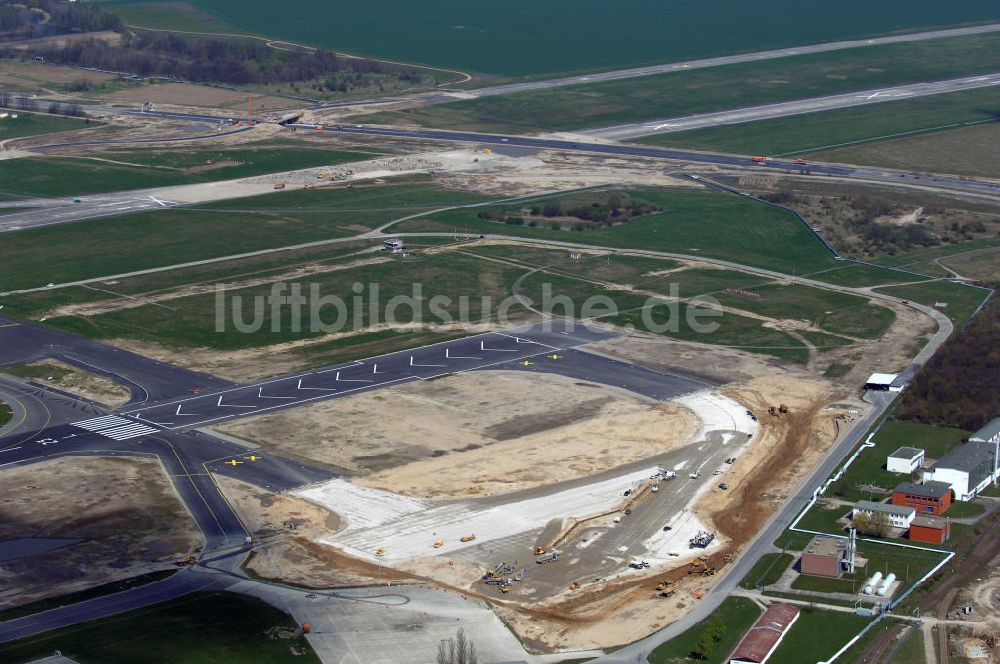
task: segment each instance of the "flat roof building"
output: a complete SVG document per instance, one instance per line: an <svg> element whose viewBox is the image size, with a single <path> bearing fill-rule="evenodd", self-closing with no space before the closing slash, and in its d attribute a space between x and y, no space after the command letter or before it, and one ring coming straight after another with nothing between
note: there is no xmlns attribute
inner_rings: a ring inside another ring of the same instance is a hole
<svg viewBox="0 0 1000 664"><path fill-rule="evenodd" d="M743 637L729 658L729 664L764 664L778 647L784 637L797 620L800 613L798 608L789 604L780 603L771 605Z"/></svg>
<svg viewBox="0 0 1000 664"><path fill-rule="evenodd" d="M914 507L902 505L894 505L890 503L883 503L864 500L857 502L852 511L852 518L860 512L866 513L870 515L876 513L885 513L889 518L890 524L895 528L907 529L917 513Z"/></svg>
<svg viewBox="0 0 1000 664"><path fill-rule="evenodd" d="M801 574L839 578L843 572L847 551L847 540L839 538L818 535L812 539L803 551L800 561L800 570Z"/></svg>
<svg viewBox="0 0 1000 664"><path fill-rule="evenodd" d="M887 470L891 472L904 473L912 473L922 466L925 460L925 450L913 447L905 446L899 448L887 457Z"/></svg>
<svg viewBox="0 0 1000 664"><path fill-rule="evenodd" d="M402 252L405 248L403 241L399 239L388 239L384 241L383 251L393 253L397 253Z"/></svg>

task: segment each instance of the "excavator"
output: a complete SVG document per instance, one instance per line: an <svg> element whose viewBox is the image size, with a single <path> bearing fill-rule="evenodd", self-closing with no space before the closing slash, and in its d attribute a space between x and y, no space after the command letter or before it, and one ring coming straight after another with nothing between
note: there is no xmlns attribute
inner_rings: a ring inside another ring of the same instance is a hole
<svg viewBox="0 0 1000 664"><path fill-rule="evenodd" d="M711 576L717 573L716 568L709 566L707 556L699 556L697 559L692 561L691 564L692 570L689 570L689 574L699 574L702 576Z"/></svg>
<svg viewBox="0 0 1000 664"><path fill-rule="evenodd" d="M659 597L664 598L668 598L674 595L677 590L676 585L672 581L666 580L662 580L656 587L656 589L659 593Z"/></svg>

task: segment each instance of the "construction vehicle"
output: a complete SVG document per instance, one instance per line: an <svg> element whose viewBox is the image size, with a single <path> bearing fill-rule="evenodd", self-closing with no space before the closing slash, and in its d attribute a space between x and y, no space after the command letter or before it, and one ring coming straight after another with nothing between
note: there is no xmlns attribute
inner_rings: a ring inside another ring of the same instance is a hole
<svg viewBox="0 0 1000 664"><path fill-rule="evenodd" d="M385 548L383 547L378 547L375 552L377 556L381 556L385 554Z"/></svg>
<svg viewBox="0 0 1000 664"><path fill-rule="evenodd" d="M308 182L304 184L303 189L307 189L306 190L315 188L314 187L314 184L310 182Z"/></svg>
<svg viewBox="0 0 1000 664"><path fill-rule="evenodd" d="M441 548L445 543L446 542L442 539L438 539L433 545L434 548Z"/></svg>
<svg viewBox="0 0 1000 664"><path fill-rule="evenodd" d="M657 585L656 589L659 593L659 596L663 598L668 598L672 596L676 593L677 589L675 584L668 580L664 580Z"/></svg>
<svg viewBox="0 0 1000 664"><path fill-rule="evenodd" d="M704 592L698 591L691 591L691 596L696 599L700 599L704 597Z"/></svg>
<svg viewBox="0 0 1000 664"><path fill-rule="evenodd" d="M501 593L506 593L510 592L511 588L510 585L503 585L499 588Z"/></svg>
<svg viewBox="0 0 1000 664"><path fill-rule="evenodd" d="M558 551L553 551L545 555L536 558L536 564L542 565L559 560L560 555Z"/></svg>
<svg viewBox="0 0 1000 664"><path fill-rule="evenodd" d="M645 569L650 567L650 563L646 561L632 561L627 565L631 568L637 570Z"/></svg>
<svg viewBox="0 0 1000 664"><path fill-rule="evenodd" d="M306 634L310 633L311 629L311 627L310 623L306 622L302 624L302 630L304 634Z"/></svg>
<svg viewBox="0 0 1000 664"><path fill-rule="evenodd" d="M492 154L492 149L486 148L482 150L483 154Z"/></svg>
<svg viewBox="0 0 1000 664"><path fill-rule="evenodd" d="M465 535L460 538L460 541L464 543L472 541L476 539L476 536L473 534L468 534L470 535Z"/></svg>
<svg viewBox="0 0 1000 664"><path fill-rule="evenodd" d="M324 171L319 173L316 177L318 178L316 179L323 179L328 178L332 176L332 173L328 171Z"/></svg>
<svg viewBox="0 0 1000 664"><path fill-rule="evenodd" d="M576 590L580 587L579 583L574 582L569 585L569 590Z"/></svg>
<svg viewBox="0 0 1000 664"><path fill-rule="evenodd" d="M665 470L660 473L664 480L669 481L677 477L677 472L670 470Z"/></svg>
<svg viewBox="0 0 1000 664"><path fill-rule="evenodd" d="M546 552L546 548L543 546L537 546L533 548L533 554L537 556L544 555Z"/></svg>
<svg viewBox="0 0 1000 664"><path fill-rule="evenodd" d="M803 159L796 159L795 162L796 165L806 165L807 162Z"/></svg>
<svg viewBox="0 0 1000 664"><path fill-rule="evenodd" d="M280 183L276 183L273 188L276 190L286 189L286 183L282 182Z"/></svg>
<svg viewBox="0 0 1000 664"><path fill-rule="evenodd" d="M175 563L179 566L192 566L197 564L197 559L195 556L191 555Z"/></svg>
<svg viewBox="0 0 1000 664"><path fill-rule="evenodd" d="M652 493L656 493L659 491L659 487L657 484L653 484L655 485L652 485L651 490Z"/></svg>
<svg viewBox="0 0 1000 664"><path fill-rule="evenodd" d="M726 465L727 464L733 464L736 462L736 458L734 457L730 457L725 460Z"/></svg>
<svg viewBox="0 0 1000 664"><path fill-rule="evenodd" d="M752 162L759 163L765 163L767 160L767 158L763 156L752 156L751 158Z"/></svg>
<svg viewBox="0 0 1000 664"><path fill-rule="evenodd" d="M689 548L706 548L715 538L715 534L707 531L698 531L695 536L689 540Z"/></svg>
<svg viewBox="0 0 1000 664"><path fill-rule="evenodd" d="M786 404L782 403L783 404L780 404L778 409L780 414L786 414L789 412L789 408Z"/></svg>
<svg viewBox="0 0 1000 664"><path fill-rule="evenodd" d="M724 490L724 491L729 489L727 488L729 488L727 483L721 483L717 486L719 486L719 489Z"/></svg>

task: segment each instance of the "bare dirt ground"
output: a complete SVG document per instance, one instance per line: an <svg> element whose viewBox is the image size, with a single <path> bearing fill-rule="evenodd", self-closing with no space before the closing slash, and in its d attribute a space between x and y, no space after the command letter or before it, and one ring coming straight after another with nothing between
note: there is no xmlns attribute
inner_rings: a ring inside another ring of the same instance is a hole
<svg viewBox="0 0 1000 664"><path fill-rule="evenodd" d="M698 427L696 417L678 406L651 403L619 389L583 383L557 375L491 371L455 375L429 382L417 382L286 412L246 419L224 425L218 429L244 439L259 442L276 453L329 466L349 474L367 476L362 483L413 495L449 497L497 494L588 475L661 452L686 441Z"/></svg>
<svg viewBox="0 0 1000 664"><path fill-rule="evenodd" d="M0 541L36 537L80 539L84 541L58 550L0 563L0 608L9 607L163 569L175 569L174 563L203 546L201 535L157 462L144 459L68 457L2 470L4 491L0 499Z"/></svg>
<svg viewBox="0 0 1000 664"><path fill-rule="evenodd" d="M598 157L537 151L529 154L519 152L517 157L505 159L492 168L442 174L439 181L447 187L491 195L513 196L545 191L556 191L591 186L617 184L645 186L690 187L691 181L667 175L672 170L662 164L639 159Z"/></svg>
<svg viewBox="0 0 1000 664"><path fill-rule="evenodd" d="M48 359L6 369L16 375L53 388L74 394L116 409L128 402L131 395L128 389L106 377L86 371L54 359Z"/></svg>
<svg viewBox="0 0 1000 664"><path fill-rule="evenodd" d="M42 85L63 84L81 80L85 80L95 85L99 85L116 78L114 75L55 66L32 62L22 62L11 60L4 60L0 65L0 84L7 86L19 86L14 89L22 89L33 84Z"/></svg>

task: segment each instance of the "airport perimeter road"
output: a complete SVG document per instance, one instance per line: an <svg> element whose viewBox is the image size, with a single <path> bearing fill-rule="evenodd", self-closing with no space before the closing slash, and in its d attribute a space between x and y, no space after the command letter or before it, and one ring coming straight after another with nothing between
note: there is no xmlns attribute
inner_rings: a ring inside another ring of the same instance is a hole
<svg viewBox="0 0 1000 664"><path fill-rule="evenodd" d="M581 131L581 134L607 140L625 141L646 136L777 118L852 107L869 105L920 97L990 87L1000 85L1000 73L995 73L933 82L925 82L878 89L859 91L829 96L784 102L759 106L627 124Z"/></svg>

